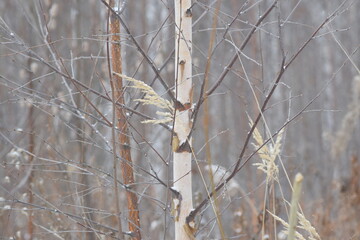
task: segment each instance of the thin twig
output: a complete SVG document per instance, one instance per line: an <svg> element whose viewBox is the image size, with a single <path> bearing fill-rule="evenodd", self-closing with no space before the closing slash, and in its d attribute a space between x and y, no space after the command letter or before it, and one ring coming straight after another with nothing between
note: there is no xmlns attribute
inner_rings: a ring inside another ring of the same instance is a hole
<svg viewBox="0 0 360 240"><path fill-rule="evenodd" d="M215 192L217 192L225 186L227 182L231 180L242 168L255 154L255 152L250 155L244 162L242 165L240 165L248 145L251 137L260 119L263 111L265 110L266 106L278 85L284 73L304 49L311 41L316 34L321 30L323 26L336 16L340 8L348 1L344 0L340 6L324 20L308 39L287 63L285 63L285 58L283 58L281 65L280 70L274 83L261 108L261 112L259 113L252 127L248 133L243 146L242 150L240 154L233 170L231 174L220 184L216 187ZM213 194L213 192L206 198L191 212L187 218L188 223L194 220L195 217L200 211L209 201ZM304 112L307 107L311 105L311 103L320 95L316 95L314 99L307 104L302 110L282 126L283 128ZM263 145L259 147L259 149L272 139L270 137ZM276 136L280 131L279 129L272 137Z"/></svg>

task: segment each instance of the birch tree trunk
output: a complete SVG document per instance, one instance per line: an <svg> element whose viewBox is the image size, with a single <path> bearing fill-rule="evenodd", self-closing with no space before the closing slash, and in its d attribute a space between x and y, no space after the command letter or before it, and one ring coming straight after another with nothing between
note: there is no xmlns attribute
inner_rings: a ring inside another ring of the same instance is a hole
<svg viewBox="0 0 360 240"><path fill-rule="evenodd" d="M191 56L192 48L192 25L191 0L175 0L175 20L176 24L175 63L176 68L175 73L176 97L178 102L175 105L176 110L175 117L173 143L174 158L173 161L173 172L174 188L180 193L178 199L174 198L175 216L175 239L180 240L193 239L192 232L194 226L187 226L186 219L193 207L192 198L192 185L191 162L192 157L191 148L191 140L187 138L190 131L192 122L190 118L191 114L192 98L192 60Z"/></svg>
<svg viewBox="0 0 360 240"><path fill-rule="evenodd" d="M118 107L116 110L117 124L120 148L121 168L123 178L123 182L128 188L126 192L127 201L129 214L128 218L129 230L133 235L132 239L141 239L140 226L140 220L138 206L138 199L136 193L130 189L132 189L134 185L134 179L133 166L130 149L130 143L128 135L128 128L125 109ZM122 70L121 45L120 44L120 21L111 12L110 19L111 45L111 59L112 71L121 74ZM117 75L113 75L114 85L115 85L113 89L116 102L124 105L124 96L122 78ZM113 1L110 1L110 6L119 8Z"/></svg>

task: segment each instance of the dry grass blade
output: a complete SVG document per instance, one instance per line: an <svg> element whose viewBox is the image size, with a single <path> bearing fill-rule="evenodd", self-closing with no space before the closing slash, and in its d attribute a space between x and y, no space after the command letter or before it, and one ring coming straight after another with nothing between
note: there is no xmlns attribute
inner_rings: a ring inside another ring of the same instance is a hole
<svg viewBox="0 0 360 240"><path fill-rule="evenodd" d="M281 232L284 233L286 235L288 235L289 231L289 223L286 222L286 221L272 213L268 211L271 216L276 220L280 222L284 227L285 229ZM296 231L295 232L295 239L300 240L306 240L306 239L303 235Z"/></svg>
<svg viewBox="0 0 360 240"><path fill-rule="evenodd" d="M304 239L313 240L319 240L321 239L315 228L311 224L300 211L298 213L299 199L301 191L301 188L303 177L299 172L295 177L294 184L294 189L290 208L291 207L289 219L289 223L272 213L268 211L273 218L281 223L285 229L281 231L283 234L288 236L287 240L306 240ZM308 237L306 238L299 232L295 229L301 229L307 232ZM298 219L298 224L296 223Z"/></svg>
<svg viewBox="0 0 360 240"><path fill-rule="evenodd" d="M295 233L295 229L297 224L297 214L299 198L300 198L301 189L303 178L302 174L298 173L297 173L295 177L294 184L294 188L292 196L290 213L289 222L289 227L288 240L294 240Z"/></svg>

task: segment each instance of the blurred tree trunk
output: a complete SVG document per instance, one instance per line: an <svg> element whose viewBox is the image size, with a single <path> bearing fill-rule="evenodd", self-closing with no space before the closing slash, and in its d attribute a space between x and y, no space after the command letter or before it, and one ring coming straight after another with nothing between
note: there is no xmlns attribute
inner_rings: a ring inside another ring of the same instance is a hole
<svg viewBox="0 0 360 240"><path fill-rule="evenodd" d="M28 200L29 204L33 204L34 199L33 198L33 190L32 185L33 187L34 174L32 168L33 168L33 164L35 144L35 137L34 135L36 131L34 121L35 116L34 111L34 106L31 104L29 108L28 117L28 128L30 132L29 137L29 141L28 150L30 154L29 155L29 171L31 171L28 181L28 190L29 198ZM29 209L28 227L28 231L29 239L33 239L34 227L34 223L33 225L34 217L32 208ZM33 73L31 70L31 66L32 60L29 58L27 62L29 71L28 76L29 82L29 86L30 94L33 94L34 87L33 80Z"/></svg>
<svg viewBox="0 0 360 240"><path fill-rule="evenodd" d="M94 207L91 202L92 197L91 193L87 194L83 194L89 192L89 186L91 186L89 177L83 169L83 173L79 175L78 181L81 183L79 187L76 187L79 204L88 208ZM75 124L78 131L78 143L79 161L82 167L86 165L86 164L90 164L89 159L86 159L88 148L84 142L86 142L86 137L84 134L86 131L86 125L82 118L77 118ZM71 31L71 36L75 39L79 36L85 35L85 31L83 23L83 16L89 9L82 7L83 3L80 1L78 1L73 4L69 3L71 8L71 4L78 10L78 14L71 14L72 21L75 23ZM72 71L73 76L83 82L88 82L89 78L91 80L90 71L83 71L85 68L85 63L81 61L74 61ZM86 110L89 104L85 101L83 96L79 94L74 96L74 99L77 106L83 106L83 109ZM74 41L73 43L75 56L85 54L79 41ZM86 220L87 224L89 224L91 220L94 220L94 214L90 211L81 210L81 214L83 215ZM95 235L92 231L88 231L82 234L86 240L91 240L96 239Z"/></svg>
<svg viewBox="0 0 360 240"><path fill-rule="evenodd" d="M128 128L125 109L117 107L116 112L117 123L120 148L121 166L123 182L128 188L126 191L129 215L128 219L129 229L134 235L133 239L141 239L140 228L140 220L138 206L138 200L137 196L132 189L133 189L134 179L133 166L130 149L130 143L128 135ZM111 46L111 59L112 71L118 73L122 73L122 64L120 40L120 22L112 12L110 18ZM122 78L117 75L113 75L114 87L113 89L114 93L115 101L121 104L124 104L124 98ZM115 5L114 0L110 1L110 6L114 8Z"/></svg>
<svg viewBox="0 0 360 240"><path fill-rule="evenodd" d="M178 102L175 105L176 110L175 117L173 143L174 158L173 161L174 187L180 194L178 199L174 199L175 215L175 239L183 240L188 239L192 239L192 226L186 225L186 219L193 207L192 198L192 185L191 162L192 155L191 150L191 140L187 138L191 128L191 123L192 87L192 58L191 54L192 50L192 25L191 0L175 0L175 30L176 34L175 53L175 64L176 68L175 73L176 97Z"/></svg>
<svg viewBox="0 0 360 240"><path fill-rule="evenodd" d="M28 200L29 204L34 204L33 188L34 182L34 177L35 179L33 168L33 164L35 152L35 134L37 130L35 127L35 109L33 104L29 105L28 119L28 123L27 127L30 133L29 136L28 150L29 154L29 171L31 171L27 184L29 197ZM35 88L33 79L35 74L34 73L35 69L32 69L32 64L35 64L31 58L28 58L27 62L29 90L30 95L34 95ZM34 223L34 212L32 208L29 209L28 219L27 232L29 239L33 239L34 232L35 228ZM33 33L33 29L24 29L24 31L27 31L30 37ZM30 10L34 15L34 9L31 5ZM31 38L29 43L33 44L33 40Z"/></svg>

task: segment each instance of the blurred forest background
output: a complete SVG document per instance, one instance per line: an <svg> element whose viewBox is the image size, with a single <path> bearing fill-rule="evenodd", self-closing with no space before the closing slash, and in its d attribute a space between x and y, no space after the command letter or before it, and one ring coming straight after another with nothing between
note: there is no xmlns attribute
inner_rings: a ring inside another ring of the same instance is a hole
<svg viewBox="0 0 360 240"><path fill-rule="evenodd" d="M281 233L283 226L264 211L264 206L287 221L287 203L291 198L290 182L299 171L304 177L300 204L305 215L322 239L360 239L360 151L360 73L359 68L360 26L360 1L318 0L279 0L259 25L244 48L238 51L252 28L274 1L270 0L221 0L194 0L192 8L193 20L193 64L194 104L198 99L204 78L211 32L215 32L208 86L212 87L233 57L238 56L222 82L208 98L209 124L209 138L204 133L203 107L201 108L193 133L193 188L194 208L205 197L209 188L209 167L205 159L205 145L210 146L215 181L221 181L222 174L230 174L237 160L251 126L249 118L254 120L282 68L283 55L286 63L295 56L290 65L286 67L257 127L264 139L284 128L279 156L276 160L279 170L277 184L267 184L266 175L253 164L261 162L260 155L254 154L230 182L219 192L218 197L224 229L229 239L285 239ZM107 31L108 8L99 0L1 0L0 5L0 239L116 239L116 215L113 180L112 109L106 43L109 35ZM134 188L138 197L142 237L146 239L173 239L173 227L170 204L171 193L157 178L172 186L171 127L141 123L147 117L156 118L156 107L136 104L142 94L136 89L128 87L125 91L126 107L137 111L128 111L129 131L136 183ZM134 38L169 86L174 87L174 2L167 0L130 0L124 5L121 15ZM157 79L154 71L126 32L122 30L121 41L124 74L151 85L158 94L167 99L166 90ZM197 217L197 239L221 239L211 206L206 206ZM127 211L122 180L119 173L118 180L124 232L126 228ZM243 158L255 153L255 141L252 137ZM323 27L312 38L312 34L324 22ZM217 27L213 27L214 14L217 18Z"/></svg>

